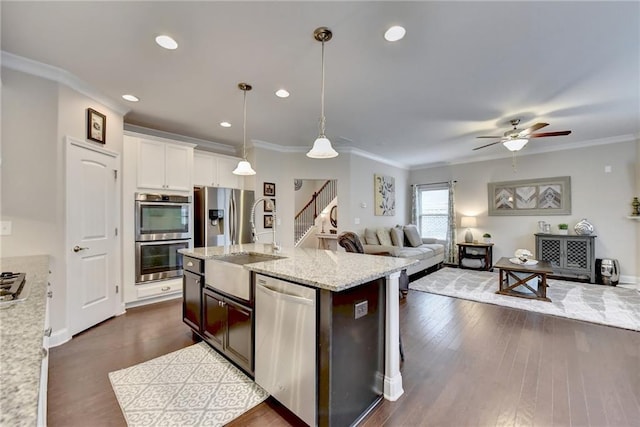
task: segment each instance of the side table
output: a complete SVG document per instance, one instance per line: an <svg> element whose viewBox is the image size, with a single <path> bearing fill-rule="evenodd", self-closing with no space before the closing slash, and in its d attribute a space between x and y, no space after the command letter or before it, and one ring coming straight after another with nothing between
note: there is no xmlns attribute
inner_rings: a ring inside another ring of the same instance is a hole
<svg viewBox="0 0 640 427"><path fill-rule="evenodd" d="M476 270L492 271L493 260L493 243L457 243L458 249L458 267ZM471 263L465 263L464 260L480 260L477 268L469 265Z"/></svg>

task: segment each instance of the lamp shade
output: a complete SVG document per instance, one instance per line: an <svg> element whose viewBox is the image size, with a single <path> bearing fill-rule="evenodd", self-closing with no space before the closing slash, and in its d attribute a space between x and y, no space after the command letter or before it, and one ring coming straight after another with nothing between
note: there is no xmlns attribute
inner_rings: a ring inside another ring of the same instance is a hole
<svg viewBox="0 0 640 427"><path fill-rule="evenodd" d="M477 224L476 217L463 216L461 219L461 227L464 228L472 228L477 226Z"/></svg>
<svg viewBox="0 0 640 427"><path fill-rule="evenodd" d="M515 139L511 140L508 140L503 142L503 144L508 150L513 151L518 151L522 149L528 142L528 139Z"/></svg>
<svg viewBox="0 0 640 427"><path fill-rule="evenodd" d="M253 170L249 162L245 160L241 160L238 164L235 170L232 171L233 174L240 175L254 175L256 174L255 170Z"/></svg>
<svg viewBox="0 0 640 427"><path fill-rule="evenodd" d="M316 139L312 148L306 155L307 157L319 159L323 159L332 158L338 156L338 152L333 149L329 140L325 136L321 136Z"/></svg>

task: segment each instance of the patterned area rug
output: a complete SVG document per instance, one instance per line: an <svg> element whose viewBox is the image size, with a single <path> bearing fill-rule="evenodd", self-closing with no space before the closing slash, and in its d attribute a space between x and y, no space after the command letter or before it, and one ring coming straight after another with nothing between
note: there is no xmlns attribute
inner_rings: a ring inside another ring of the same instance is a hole
<svg viewBox="0 0 640 427"><path fill-rule="evenodd" d="M206 344L202 342L191 346L128 368L109 373L109 377L121 408L129 426L200 426L222 426L268 398L268 393Z"/></svg>
<svg viewBox="0 0 640 427"><path fill-rule="evenodd" d="M498 287L498 272L475 271L445 267L410 284L410 289L526 310L633 330L640 331L640 293L634 290L608 286L548 279L547 297L553 302L533 300L496 294Z"/></svg>

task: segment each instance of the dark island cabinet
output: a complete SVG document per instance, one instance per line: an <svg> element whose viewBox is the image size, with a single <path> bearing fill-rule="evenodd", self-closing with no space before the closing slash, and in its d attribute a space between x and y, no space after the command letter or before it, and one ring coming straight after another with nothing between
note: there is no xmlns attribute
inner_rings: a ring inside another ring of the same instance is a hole
<svg viewBox="0 0 640 427"><path fill-rule="evenodd" d="M199 334L203 331L201 329L202 323L202 292L204 284L204 269L202 260L184 256L183 263L185 271L183 278L183 322Z"/></svg>
<svg viewBox="0 0 640 427"><path fill-rule="evenodd" d="M248 373L253 376L254 365L253 360L253 310L222 295L209 288L205 288L203 292L204 314L202 335L207 342Z"/></svg>

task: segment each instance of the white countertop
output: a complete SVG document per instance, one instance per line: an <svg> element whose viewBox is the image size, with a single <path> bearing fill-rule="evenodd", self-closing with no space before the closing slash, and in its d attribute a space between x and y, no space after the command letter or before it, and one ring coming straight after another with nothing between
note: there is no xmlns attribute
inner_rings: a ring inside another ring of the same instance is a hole
<svg viewBox="0 0 640 427"><path fill-rule="evenodd" d="M203 260L219 258L229 254L253 252L280 256L285 258L243 265L246 269L286 280L336 292L345 290L404 269L418 261L409 259L304 248L283 248L278 252L273 252L271 244L245 244L241 245L221 246L178 250L182 254Z"/></svg>
<svg viewBox="0 0 640 427"><path fill-rule="evenodd" d="M26 272L25 287L28 287L29 296L23 301L18 301L10 305L3 305L0 312L0 426L26 425L35 426L37 418L40 376L43 354L43 337L45 325L46 294L49 271L49 257L43 255L6 258L0 259L0 267L1 271Z"/></svg>

